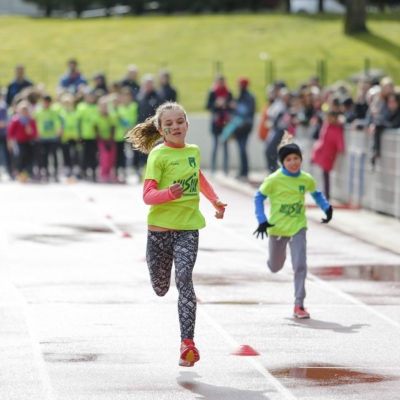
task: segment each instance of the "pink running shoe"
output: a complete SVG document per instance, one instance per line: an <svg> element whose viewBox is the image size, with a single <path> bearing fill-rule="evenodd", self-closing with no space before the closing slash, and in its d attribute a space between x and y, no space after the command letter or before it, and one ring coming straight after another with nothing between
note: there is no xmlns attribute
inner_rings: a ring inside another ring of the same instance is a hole
<svg viewBox="0 0 400 400"><path fill-rule="evenodd" d="M200 357L198 350L195 346L193 340L189 339L183 339L180 350L181 354L180 355L179 365L182 366L187 367L191 367L193 366L195 362L199 361Z"/></svg>
<svg viewBox="0 0 400 400"><path fill-rule="evenodd" d="M294 311L294 317L301 319L306 319L310 318L310 315L303 306L295 306Z"/></svg>

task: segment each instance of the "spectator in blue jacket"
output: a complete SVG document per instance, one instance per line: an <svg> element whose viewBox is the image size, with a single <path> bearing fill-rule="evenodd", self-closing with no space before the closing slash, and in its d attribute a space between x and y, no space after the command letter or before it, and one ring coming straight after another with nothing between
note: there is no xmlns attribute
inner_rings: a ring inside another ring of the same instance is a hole
<svg viewBox="0 0 400 400"><path fill-rule="evenodd" d="M61 77L59 81L58 85L60 89L65 89L70 92L74 94L78 92L79 86L88 84L86 79L81 73L78 68L78 62L74 59L70 59L68 62L69 71L63 75Z"/></svg>
<svg viewBox="0 0 400 400"><path fill-rule="evenodd" d="M25 78L24 73L25 75L25 69L23 65L20 64L15 67L16 79L10 83L8 87L6 101L8 105L11 105L13 100L15 96L25 88L31 86L33 86L33 83Z"/></svg>

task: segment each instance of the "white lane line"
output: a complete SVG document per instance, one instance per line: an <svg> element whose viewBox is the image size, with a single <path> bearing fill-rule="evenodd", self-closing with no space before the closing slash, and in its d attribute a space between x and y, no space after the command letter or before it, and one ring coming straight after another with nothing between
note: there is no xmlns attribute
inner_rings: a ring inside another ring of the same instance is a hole
<svg viewBox="0 0 400 400"><path fill-rule="evenodd" d="M357 299L353 296L346 293L329 283L322 280L313 274L308 272L307 276L310 278L310 282L325 289L354 304L375 315L386 322L397 328L400 328L400 323L387 316L374 308L368 305ZM244 239L253 248L258 251L262 252L267 256L267 248L261 247L261 243L257 244L249 239L247 236L242 235L231 229L224 227L223 225L215 224L217 228L238 239L243 243ZM291 274L286 271L281 271L289 276L293 274Z"/></svg>
<svg viewBox="0 0 400 400"><path fill-rule="evenodd" d="M80 194L75 188L70 188L70 189L75 195L78 198L95 212L112 231L119 236L120 236L124 235L125 231L124 233L113 221L106 217L107 213L102 209L98 203L95 198L94 198L90 196L85 197ZM88 199L92 198L92 202Z"/></svg>
<svg viewBox="0 0 400 400"><path fill-rule="evenodd" d="M373 314L382 319L388 323L400 329L400 323L394 320L370 306L357 299L351 295L348 294L337 288L331 284L329 284L311 273L307 273L308 278L311 278L310 282L316 286L321 286L327 290L348 301L356 305Z"/></svg>
<svg viewBox="0 0 400 400"><path fill-rule="evenodd" d="M274 387L276 391L283 395L285 400L296 400L296 397L285 387L271 374L268 371L262 364L251 356L243 356L243 358L253 366L261 375L265 377L270 384ZM227 331L210 316L208 312L206 312L203 305L202 307L200 302L199 304L198 311L200 312L205 320L207 320L208 324L212 326L227 342L231 344L233 348L238 348L240 345Z"/></svg>
<svg viewBox="0 0 400 400"><path fill-rule="evenodd" d="M23 318L25 322L29 338L32 348L33 358L38 370L39 379L42 384L43 396L43 400L57 400L49 375L46 365L39 343L38 336L35 331L34 326L28 312L28 306L26 300L17 288L6 276L7 273L5 264L2 262L0 278L4 285L8 285L11 293L12 291L21 309ZM5 231L3 230L0 235L0 246L3 250L3 252L10 251L8 238ZM15 303L11 302L5 302L0 304L3 306L15 306Z"/></svg>
<svg viewBox="0 0 400 400"><path fill-rule="evenodd" d="M26 325L32 347L33 357L38 369L39 377L41 381L43 389L44 400L56 400L57 397L53 388L51 382L44 358L42 352L40 348L38 337L34 328L34 325L28 312L28 307L27 303L25 299L18 289L10 282L5 282L10 285L10 289L14 292L15 297L19 303L21 308Z"/></svg>

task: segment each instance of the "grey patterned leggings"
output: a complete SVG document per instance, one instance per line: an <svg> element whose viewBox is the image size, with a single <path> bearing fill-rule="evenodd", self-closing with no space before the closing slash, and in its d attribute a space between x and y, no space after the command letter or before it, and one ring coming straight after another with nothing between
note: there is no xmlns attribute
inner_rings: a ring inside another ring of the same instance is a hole
<svg viewBox="0 0 400 400"><path fill-rule="evenodd" d="M148 231L146 256L151 280L152 287L158 296L163 296L169 291L172 265L173 261L175 265L175 281L179 293L178 304L178 309L181 337L181 339L193 339L194 335L196 312L196 297L193 286L192 273L197 255L199 234L198 230L193 230L189 231L170 231L160 232Z"/></svg>

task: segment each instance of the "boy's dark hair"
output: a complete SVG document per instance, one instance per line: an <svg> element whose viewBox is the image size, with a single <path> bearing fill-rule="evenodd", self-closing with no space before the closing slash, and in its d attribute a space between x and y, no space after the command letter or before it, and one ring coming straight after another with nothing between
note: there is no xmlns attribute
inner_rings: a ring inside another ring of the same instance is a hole
<svg viewBox="0 0 400 400"><path fill-rule="evenodd" d="M47 102L51 102L52 101L52 97L48 95L47 95L43 97L43 100Z"/></svg>
<svg viewBox="0 0 400 400"><path fill-rule="evenodd" d="M353 101L351 97L348 97L344 99L342 104L344 105L342 106L349 107L353 105Z"/></svg>

